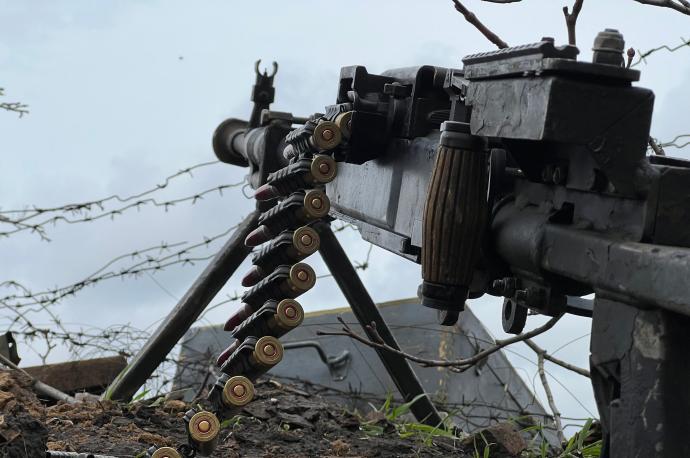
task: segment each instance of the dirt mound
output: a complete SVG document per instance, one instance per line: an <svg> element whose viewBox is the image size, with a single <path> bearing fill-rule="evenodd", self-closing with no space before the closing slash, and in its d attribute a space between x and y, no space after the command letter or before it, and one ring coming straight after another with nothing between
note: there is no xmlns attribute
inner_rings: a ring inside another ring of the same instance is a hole
<svg viewBox="0 0 690 458"><path fill-rule="evenodd" d="M7 371L0 371L0 456L9 457L44 457L48 438L48 429L44 426L45 414L45 409L31 390L31 382L28 377L21 374Z"/></svg>
<svg viewBox="0 0 690 458"><path fill-rule="evenodd" d="M364 418L346 411L339 405L296 388L274 382L260 382L256 384L257 396L239 415L224 423L219 446L214 453L214 457L417 457L469 457L474 455L474 449L451 437L435 437L423 429L417 434L414 427L402 430L399 423L394 422L381 412L373 412ZM2 414L0 456L19 457L44 457L46 450L100 454L121 457L138 456L150 446L175 446L186 443L183 414L190 407L182 401L160 399L127 404L104 401L92 401L43 407L31 390L29 381L14 373L0 371L0 403Z"/></svg>

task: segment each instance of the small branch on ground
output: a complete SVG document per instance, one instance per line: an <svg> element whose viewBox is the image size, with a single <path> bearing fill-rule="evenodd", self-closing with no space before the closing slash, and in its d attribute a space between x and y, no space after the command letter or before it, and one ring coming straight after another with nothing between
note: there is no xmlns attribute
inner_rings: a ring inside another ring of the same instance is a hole
<svg viewBox="0 0 690 458"><path fill-rule="evenodd" d="M0 362L11 369L19 371L28 377L32 382L32 386L37 393L59 401L61 400L70 403L77 403L76 399L69 395L51 386L44 383L30 375L29 373L20 368L0 353Z"/></svg>
<svg viewBox="0 0 690 458"><path fill-rule="evenodd" d="M552 392L549 385L544 368L544 353L538 353L538 372L544 389L546 394L548 403L553 415L553 417L556 428L559 441L562 445L566 441L562 425L560 412L555 404Z"/></svg>
<svg viewBox="0 0 690 458"><path fill-rule="evenodd" d="M468 22L477 28L483 35L500 49L507 48L508 44L499 37L480 21L473 12L469 10L458 0L452 0L456 10L462 14ZM498 1L494 3L509 3L507 2Z"/></svg>
<svg viewBox="0 0 690 458"><path fill-rule="evenodd" d="M574 4L572 9L572 13L569 13L569 10L567 6L563 6L563 11L566 23L568 34L569 44L575 46L576 44L576 27L577 19L582 8L584 0L576 0Z"/></svg>
<svg viewBox="0 0 690 458"><path fill-rule="evenodd" d="M353 331L344 321L340 316L338 320L343 326L342 331L317 331L317 335L329 336L345 336L356 340L370 347L382 349L396 354L425 367L448 367L456 370L463 371L475 365L497 351L511 344L527 340L543 333L552 328L562 316L562 314L552 318L545 324L530 331L510 338L504 339L496 340L494 345L478 352L474 355L468 358L453 360L438 360L422 358L394 348L387 345L378 333L374 321L366 327L369 334L373 336L371 340Z"/></svg>

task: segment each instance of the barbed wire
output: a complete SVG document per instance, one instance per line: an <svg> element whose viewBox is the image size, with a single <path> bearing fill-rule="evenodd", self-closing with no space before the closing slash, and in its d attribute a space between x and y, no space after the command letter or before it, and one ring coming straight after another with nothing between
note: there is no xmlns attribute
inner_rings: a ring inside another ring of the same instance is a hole
<svg viewBox="0 0 690 458"><path fill-rule="evenodd" d="M33 293L31 289L14 280L8 280L0 283L0 288L13 288L21 291L21 293L10 294L0 297L0 305L17 309L34 305L46 306L54 304L64 297L72 295L85 288L109 279L133 276L137 276L146 272L160 271L170 266L179 264L192 266L194 262L207 260L215 256L215 252L206 256L190 256L193 250L203 247L207 247L213 242L225 237L236 229L238 224L220 233L209 237L204 237L202 241L186 246L188 242L169 243L165 242L156 245L117 256L107 262L97 270L83 279L65 286L57 287ZM153 251L165 252L184 245L184 248L159 257L147 255L145 259L134 263L119 270L106 270L111 266L124 259L132 258L139 259L144 255Z"/></svg>
<svg viewBox="0 0 690 458"><path fill-rule="evenodd" d="M128 210L135 209L140 210L142 206L163 207L166 212L172 207L179 203L188 202L195 204L209 194L217 192L222 196L224 190L241 186L246 181L218 185L193 194L178 198L160 201L154 198L148 198L142 199L142 197L166 188L172 179L191 172L194 168L198 168L218 163L218 160L189 167L166 178L165 182L143 192L131 196L125 197L114 195L101 199L75 204L69 204L57 207L45 208L32 207L32 209L0 211L0 224L14 226L13 230L0 231L0 236L7 237L20 232L29 231L36 233L44 240L49 241L45 227L50 224L55 225L60 222L71 224L91 222L108 217L112 219L121 215ZM106 210L104 204L115 200L127 204L111 210ZM31 221L39 216L52 213L62 213L35 223ZM22 216L15 219L4 216L18 213ZM96 214L89 214L95 207L102 211ZM81 215L74 219L64 215L66 213L73 215Z"/></svg>

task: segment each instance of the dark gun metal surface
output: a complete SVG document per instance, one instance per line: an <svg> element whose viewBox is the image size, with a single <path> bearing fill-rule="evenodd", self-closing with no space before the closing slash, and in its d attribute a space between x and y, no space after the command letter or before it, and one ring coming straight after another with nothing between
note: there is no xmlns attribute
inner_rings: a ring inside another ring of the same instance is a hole
<svg viewBox="0 0 690 458"><path fill-rule="evenodd" d="M262 127L246 127L236 122L232 136L225 132L217 142L233 150L225 162L249 164L254 188L286 161L317 154L330 154L339 166L336 178L325 187L331 206L330 215L356 225L364 239L426 267L438 264L442 270L454 263L473 274L451 279L453 268L434 292L448 285L449 297L437 302L422 288L423 302L450 312L460 310L465 299L488 294L504 298L504 330L520 334L529 310L554 317L565 312L593 317L590 363L594 390L604 430L603 457L655 456L662 457L690 456L690 444L685 437L690 426L688 393L690 370L681 353L688 345L690 298L685 291L690 265L690 160L646 156L654 99L652 91L631 85L639 79L639 72L622 67L623 36L611 28L601 33L615 46L595 51L593 62L576 61L577 47L556 47L551 40L464 57L462 70L427 66L399 69L374 76L360 65L342 68L335 104L310 118L304 126L291 131L291 119L264 117ZM321 252L354 309L369 296L350 272L351 266L329 231L322 233ZM490 159L487 167L457 168L448 175L443 165L463 150L450 143L451 151L439 161L440 130L444 121ZM431 224L425 220L425 206L442 206L428 192L433 174L442 177L433 192L453 205L455 217ZM476 219L478 237L455 237L455 225L479 215L472 209L489 206L488 222ZM471 186L476 202L463 202L470 192L457 192L470 177L490 184L486 194ZM434 237L445 237L449 249L424 257L425 244ZM328 147L314 141L313 132L336 131L343 136ZM463 242L481 246L479 257L467 254L458 260L453 253L469 253ZM386 363L389 373L399 373L407 369ZM595 294L593 306L578 297ZM377 316L357 316L364 325ZM367 300L367 314L375 310Z"/></svg>

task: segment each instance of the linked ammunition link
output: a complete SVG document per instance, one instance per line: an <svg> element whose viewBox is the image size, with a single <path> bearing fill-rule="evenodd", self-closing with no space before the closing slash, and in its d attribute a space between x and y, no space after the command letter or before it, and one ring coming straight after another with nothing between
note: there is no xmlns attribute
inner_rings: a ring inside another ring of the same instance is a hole
<svg viewBox="0 0 690 458"><path fill-rule="evenodd" d="M294 229L305 224L313 222L326 216L330 209L330 201L322 190L312 189L306 192L302 191L293 192L290 196L261 215L258 222L260 226L248 235L245 242L249 246L257 246L270 240L284 230Z"/></svg>
<svg viewBox="0 0 690 458"><path fill-rule="evenodd" d="M252 261L254 266L245 276L242 281L242 285L246 287L253 286L265 277L269 273L281 265L291 264L302 260L317 251L320 245L320 238L317 232L309 226L303 226L293 231L284 231L269 243L267 243L253 256Z"/></svg>
<svg viewBox="0 0 690 458"><path fill-rule="evenodd" d="M196 455L209 456L218 443L221 422L235 414L254 398L254 381L282 360L284 350L279 338L302 323L304 316L303 307L294 299L313 287L316 279L315 271L302 261L320 248L320 237L310 224L326 216L330 209L329 199L320 187L334 179L338 170L332 154L349 134L350 111L331 111L330 119L320 115L312 116L307 123L291 132L285 139L288 145L284 154L290 158L290 164L268 176L266 184L256 189L256 200L283 199L260 216L258 228L247 236L245 244L249 246L265 245L257 249L252 258L253 265L242 281L243 286L252 287L243 294L241 307L225 322L224 330L231 332L234 340L218 357L216 361L221 373L209 391L207 399L212 410L189 410L184 417L188 434L188 445L176 448L165 447L148 450L148 456L158 458L190 458Z"/></svg>

